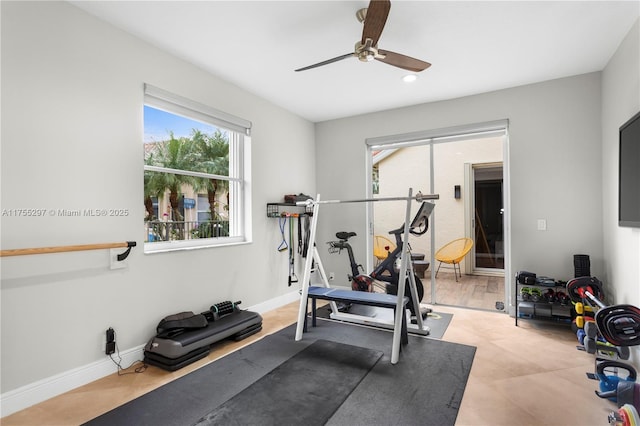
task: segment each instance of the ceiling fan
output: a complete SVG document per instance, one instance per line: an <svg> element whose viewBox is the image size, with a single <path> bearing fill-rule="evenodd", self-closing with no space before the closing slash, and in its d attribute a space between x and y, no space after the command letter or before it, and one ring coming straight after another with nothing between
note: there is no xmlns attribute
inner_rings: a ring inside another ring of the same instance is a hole
<svg viewBox="0 0 640 426"><path fill-rule="evenodd" d="M342 60L353 56L357 57L360 61L367 62L375 60L404 69L419 73L432 65L430 63L401 54L386 50L378 49L377 44L382 32L388 16L391 7L390 0L371 0L368 8L361 9L356 12L356 16L359 21L364 23L362 38L356 43L354 52L343 55L295 70L296 72L303 71L318 67Z"/></svg>

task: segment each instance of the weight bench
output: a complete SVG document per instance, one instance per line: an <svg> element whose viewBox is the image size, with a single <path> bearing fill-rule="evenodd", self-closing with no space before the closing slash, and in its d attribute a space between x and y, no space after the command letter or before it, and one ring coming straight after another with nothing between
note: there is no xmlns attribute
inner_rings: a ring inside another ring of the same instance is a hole
<svg viewBox="0 0 640 426"><path fill-rule="evenodd" d="M398 296L381 293L355 291L316 286L310 286L308 290L308 299L312 299L312 326L316 328L316 308L318 299L336 302L342 302L394 309L394 319L397 306ZM401 344L408 344L408 336L406 315L402 315L401 334ZM402 302L403 309L406 313L406 306L410 299L405 296ZM306 315L305 320L304 331L306 331Z"/></svg>

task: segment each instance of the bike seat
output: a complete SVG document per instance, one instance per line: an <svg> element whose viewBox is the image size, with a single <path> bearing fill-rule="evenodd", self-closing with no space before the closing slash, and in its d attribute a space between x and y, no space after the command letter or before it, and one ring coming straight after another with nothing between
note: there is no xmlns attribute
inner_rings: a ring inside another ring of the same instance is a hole
<svg viewBox="0 0 640 426"><path fill-rule="evenodd" d="M337 238L341 240L348 240L349 238L358 235L354 232L337 232L336 235Z"/></svg>

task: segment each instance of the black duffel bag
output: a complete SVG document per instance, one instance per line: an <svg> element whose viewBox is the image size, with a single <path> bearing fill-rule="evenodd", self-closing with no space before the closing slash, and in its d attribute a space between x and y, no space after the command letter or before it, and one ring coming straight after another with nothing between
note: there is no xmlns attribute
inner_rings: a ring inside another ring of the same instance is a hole
<svg viewBox="0 0 640 426"><path fill-rule="evenodd" d="M157 336L165 338L174 336L188 330L207 327L208 323L206 317L202 314L195 314L190 311L184 312L168 316L162 319L157 326Z"/></svg>

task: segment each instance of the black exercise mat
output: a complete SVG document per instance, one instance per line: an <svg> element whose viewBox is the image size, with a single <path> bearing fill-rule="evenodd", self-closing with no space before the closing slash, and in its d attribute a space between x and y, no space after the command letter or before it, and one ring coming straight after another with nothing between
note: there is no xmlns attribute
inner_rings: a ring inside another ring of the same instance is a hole
<svg viewBox="0 0 640 426"><path fill-rule="evenodd" d="M381 351L383 356L327 422L328 425L355 425L359 424L382 425L412 425L417 424L454 425L475 353L475 347L452 343L410 335L408 345L402 347L398 364L390 365L392 333L389 331L319 319L317 327L311 327L300 342L294 340L296 324L264 338L123 405L85 424L93 426L107 425L132 426L155 425L170 426L181 426L193 424L314 342L321 339ZM325 386L324 395L329 396L333 390Z"/></svg>
<svg viewBox="0 0 640 426"><path fill-rule="evenodd" d="M247 388L199 420L196 425L201 426L208 425L324 425L383 355L380 351L323 340L318 340L289 359Z"/></svg>
<svg viewBox="0 0 640 426"><path fill-rule="evenodd" d="M432 312L427 316L426 320L423 320L423 324L429 327L430 331L428 337L442 339L446 330L452 319L453 314L447 313ZM361 305L352 305L348 311L349 313L368 317L374 317L386 321L395 322L394 313L392 309ZM330 305L328 304L321 307L317 308L316 313L317 317L321 318L330 319ZM409 325L408 330L408 334L418 334L417 330L413 329ZM373 324L369 326L375 327Z"/></svg>

